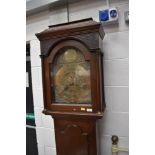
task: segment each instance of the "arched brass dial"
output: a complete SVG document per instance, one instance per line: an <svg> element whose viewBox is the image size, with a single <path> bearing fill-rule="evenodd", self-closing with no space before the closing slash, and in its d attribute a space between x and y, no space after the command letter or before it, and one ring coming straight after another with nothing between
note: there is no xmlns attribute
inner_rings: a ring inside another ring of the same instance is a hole
<svg viewBox="0 0 155 155"><path fill-rule="evenodd" d="M80 53L73 49L69 49L63 53L63 63L58 63L55 67L54 86L55 84L55 98L57 102L68 103L91 103L91 95L90 76L90 66L89 62L84 61L84 58L83 60L79 59L80 56L81 58L81 53ZM80 60L78 62L77 58L78 59ZM61 61L59 60L58 60L59 62Z"/></svg>

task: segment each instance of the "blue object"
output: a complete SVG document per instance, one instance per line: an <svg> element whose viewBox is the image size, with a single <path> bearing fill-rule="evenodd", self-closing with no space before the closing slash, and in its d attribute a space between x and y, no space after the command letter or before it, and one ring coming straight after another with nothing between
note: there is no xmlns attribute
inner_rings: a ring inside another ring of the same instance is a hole
<svg viewBox="0 0 155 155"><path fill-rule="evenodd" d="M99 11L99 20L101 21L105 21L109 20L109 10L107 9L105 10Z"/></svg>
<svg viewBox="0 0 155 155"><path fill-rule="evenodd" d="M110 13L110 17L115 18L117 15L117 11L115 10L111 10Z"/></svg>

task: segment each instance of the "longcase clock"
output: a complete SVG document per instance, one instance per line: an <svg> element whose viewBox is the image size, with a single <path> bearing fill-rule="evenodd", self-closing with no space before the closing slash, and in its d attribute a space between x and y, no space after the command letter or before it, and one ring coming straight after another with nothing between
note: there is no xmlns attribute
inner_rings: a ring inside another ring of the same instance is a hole
<svg viewBox="0 0 155 155"><path fill-rule="evenodd" d="M97 155L96 125L96 120L102 118L105 107L104 95L103 72L103 66L102 62L103 58L102 47L102 40L104 36L104 32L101 23L95 22L91 18L67 23L50 26L48 29L36 34L36 35L40 41L41 47L42 73L43 81L43 85L44 107L43 113L47 115L51 115L54 119L56 146L57 155Z"/></svg>

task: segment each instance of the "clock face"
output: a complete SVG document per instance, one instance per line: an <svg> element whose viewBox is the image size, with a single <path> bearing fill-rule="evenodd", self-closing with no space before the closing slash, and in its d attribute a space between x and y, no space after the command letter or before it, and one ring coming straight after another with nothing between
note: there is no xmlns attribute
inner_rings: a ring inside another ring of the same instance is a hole
<svg viewBox="0 0 155 155"><path fill-rule="evenodd" d="M60 51L61 54L57 56L57 57L52 68L53 81L52 82L54 83L53 92L52 90L54 97L54 102L58 103L75 104L91 104L91 94L90 75L90 66L89 62L85 61L83 55L77 50L73 48L65 48Z"/></svg>

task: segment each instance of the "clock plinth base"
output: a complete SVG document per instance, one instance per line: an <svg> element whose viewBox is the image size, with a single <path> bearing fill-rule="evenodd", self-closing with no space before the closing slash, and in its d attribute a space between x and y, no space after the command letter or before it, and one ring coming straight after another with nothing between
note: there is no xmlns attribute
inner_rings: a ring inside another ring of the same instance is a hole
<svg viewBox="0 0 155 155"><path fill-rule="evenodd" d="M65 118L59 117L54 117L55 135L56 139L56 143L57 155L97 155L96 140L96 119L85 119L74 117L63 117Z"/></svg>

